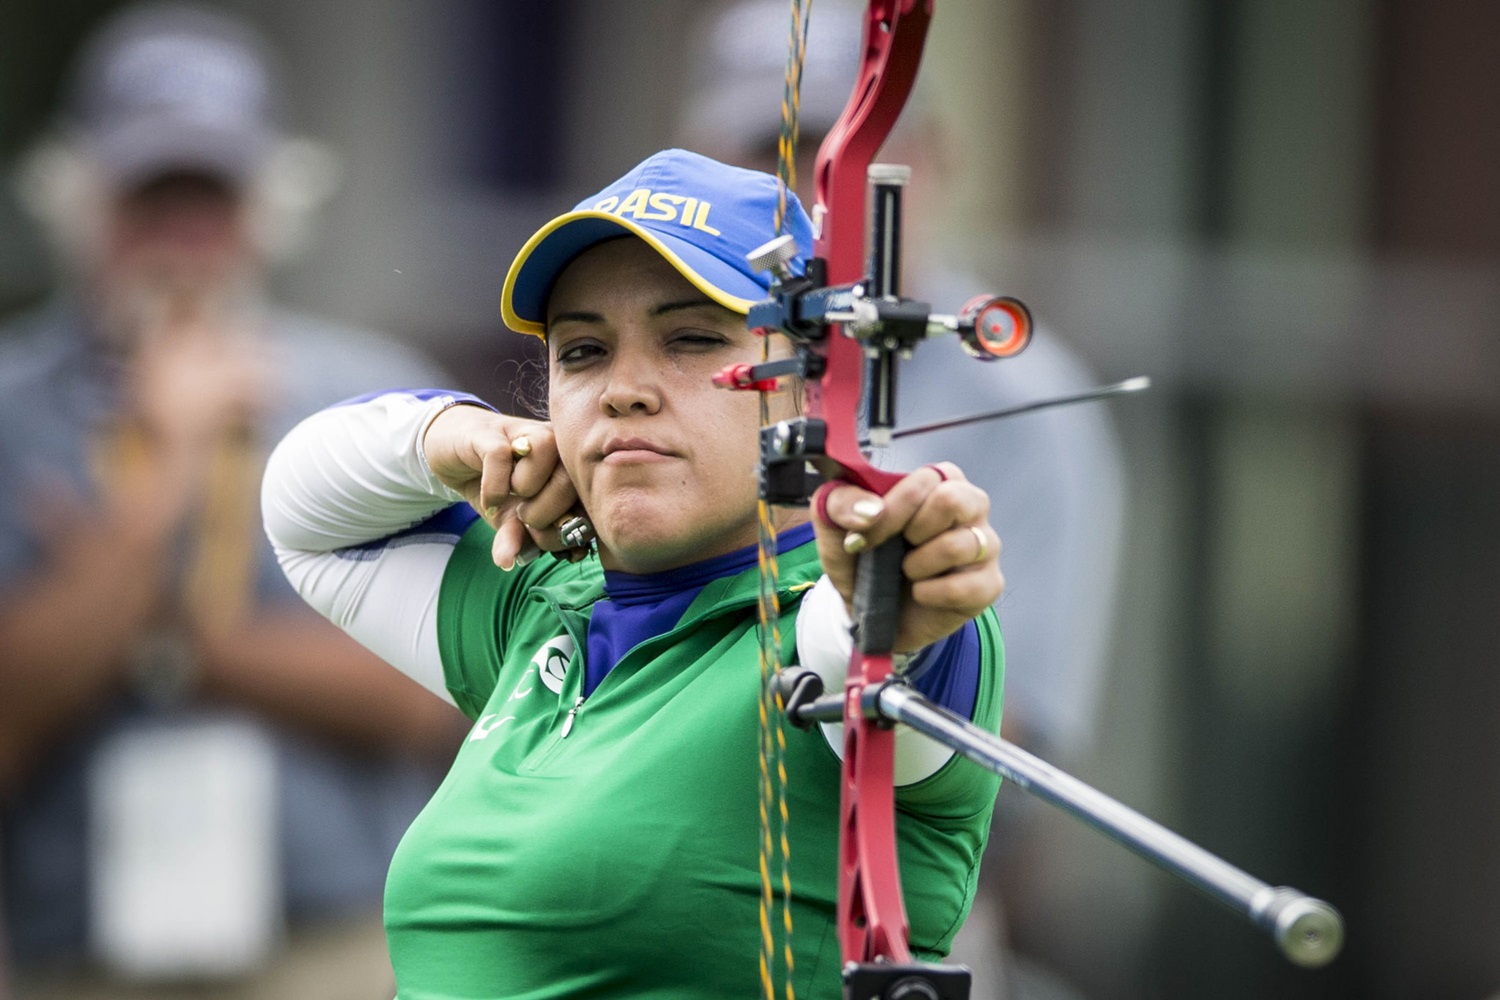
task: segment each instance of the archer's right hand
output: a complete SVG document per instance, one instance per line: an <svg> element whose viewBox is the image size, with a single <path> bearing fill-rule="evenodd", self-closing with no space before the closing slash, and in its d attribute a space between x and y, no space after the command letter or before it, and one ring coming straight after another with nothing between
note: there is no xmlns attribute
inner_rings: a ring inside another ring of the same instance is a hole
<svg viewBox="0 0 1500 1000"><path fill-rule="evenodd" d="M499 414L478 406L462 404L446 409L431 422L422 441L429 468L442 483L457 492L497 531L491 553L496 564L506 571L534 556L537 550L559 551L565 548L556 526L570 514L578 512L578 495L560 460L550 423Z"/></svg>

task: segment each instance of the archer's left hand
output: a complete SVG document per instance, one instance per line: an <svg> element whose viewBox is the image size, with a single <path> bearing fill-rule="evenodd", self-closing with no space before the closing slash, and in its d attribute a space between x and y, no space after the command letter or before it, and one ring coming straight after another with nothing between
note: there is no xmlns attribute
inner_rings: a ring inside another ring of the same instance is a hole
<svg viewBox="0 0 1500 1000"><path fill-rule="evenodd" d="M852 610L856 556L899 534L904 536L910 547L901 564L905 580L895 652L914 652L951 634L998 599L1005 586L999 563L1000 539L988 522L989 495L967 480L957 466L946 462L923 467L905 476L883 497L848 483L830 482L820 487L813 504L818 549L823 569Z"/></svg>

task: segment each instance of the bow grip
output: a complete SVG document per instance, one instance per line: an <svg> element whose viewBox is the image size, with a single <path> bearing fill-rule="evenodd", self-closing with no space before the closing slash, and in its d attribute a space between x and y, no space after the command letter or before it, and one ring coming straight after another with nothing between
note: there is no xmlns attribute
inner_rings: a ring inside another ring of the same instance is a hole
<svg viewBox="0 0 1500 1000"><path fill-rule="evenodd" d="M910 547L903 535L899 534L863 553L857 559L854 593L854 640L860 652L867 655L889 654L894 647L900 620L900 607L904 583L901 563Z"/></svg>

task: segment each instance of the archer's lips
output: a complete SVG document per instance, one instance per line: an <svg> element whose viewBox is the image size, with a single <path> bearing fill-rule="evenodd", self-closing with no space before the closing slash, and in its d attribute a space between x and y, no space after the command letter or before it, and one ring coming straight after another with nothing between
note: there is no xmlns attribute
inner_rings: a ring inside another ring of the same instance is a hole
<svg viewBox="0 0 1500 1000"><path fill-rule="evenodd" d="M609 441L602 450L603 459L607 462L630 462L653 461L674 457L674 453L664 446L646 439L638 438L617 438Z"/></svg>

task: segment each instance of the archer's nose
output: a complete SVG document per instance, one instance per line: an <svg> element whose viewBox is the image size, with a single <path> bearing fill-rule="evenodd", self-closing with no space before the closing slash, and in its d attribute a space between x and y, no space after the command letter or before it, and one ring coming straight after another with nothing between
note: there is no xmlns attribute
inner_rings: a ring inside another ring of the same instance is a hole
<svg viewBox="0 0 1500 1000"><path fill-rule="evenodd" d="M644 352L626 349L617 352L612 360L608 381L600 398L601 407L607 415L616 416L653 414L661 408L662 397L658 366L655 358Z"/></svg>

